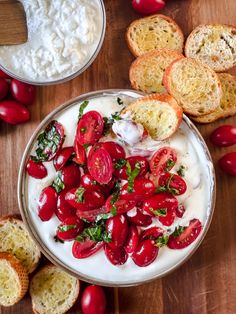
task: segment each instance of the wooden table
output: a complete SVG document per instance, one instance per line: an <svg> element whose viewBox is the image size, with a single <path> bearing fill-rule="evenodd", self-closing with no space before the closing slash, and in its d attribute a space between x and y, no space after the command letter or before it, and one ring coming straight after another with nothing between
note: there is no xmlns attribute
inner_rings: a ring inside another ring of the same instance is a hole
<svg viewBox="0 0 236 314"><path fill-rule="evenodd" d="M173 314L199 314L209 313L220 314L236 314L236 178L228 176L220 171L216 165L217 183L217 200L213 220L207 235L197 252L178 270L164 278L142 286L132 288L106 289L108 298L108 313L156 314L160 313ZM60 85L38 88L38 95L36 104L31 107L32 118L29 123L15 127L0 123L0 144L1 150L0 174L1 186L0 211L1 215L18 212L16 189L17 181L17 175L22 154L30 136L40 121L52 110L64 102L82 93L105 88L129 88L128 72L129 66L133 59L127 48L124 38L125 31L130 22L138 17L131 8L130 1L124 0L105 0L107 16L107 28L105 42L99 55L91 67L79 77L69 82ZM182 28L186 36L197 24L213 21L221 23L236 24L236 0L169 0L163 13L172 16ZM203 126L198 126L208 145L215 163L224 153L235 150L235 146L224 149L214 148L208 140L210 134L216 127L225 123L230 124L236 123L236 117ZM30 299L28 295L17 305L8 309L0 309L0 314L15 313L25 314L32 313ZM80 313L78 303L69 313ZM236 74L236 68L230 72Z"/></svg>

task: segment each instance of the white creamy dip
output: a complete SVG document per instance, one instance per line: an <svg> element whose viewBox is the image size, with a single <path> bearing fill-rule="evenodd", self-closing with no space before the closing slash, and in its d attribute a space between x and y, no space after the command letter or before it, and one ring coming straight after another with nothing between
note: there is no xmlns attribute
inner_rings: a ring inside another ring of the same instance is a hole
<svg viewBox="0 0 236 314"><path fill-rule="evenodd" d="M100 41L102 32L102 11L100 2L97 0L19 0L23 3L26 14L28 30L28 40L25 44L9 46L0 46L0 64L9 71L27 80L38 82L49 82L55 80L64 78L74 73L83 67L90 59L94 53Z"/></svg>
<svg viewBox="0 0 236 314"><path fill-rule="evenodd" d="M158 274L162 274L181 262L184 258L192 252L200 240L201 236L187 248L180 250L172 250L167 247L161 248L157 258L153 263L146 267L137 267L130 257L123 266L114 266L106 259L103 249L87 259L75 259L72 254L72 246L73 242L57 243L53 239L57 227L60 222L55 215L49 222L42 222L38 216L38 204L39 196L43 188L49 185L56 176L56 172L51 161L44 163L48 171L47 177L41 180L34 179L33 177L26 176L28 192L28 209L35 229L44 245L49 249L51 253L64 263L67 267L91 280L106 281L107 284L123 284L139 282L143 280L150 280ZM184 165L186 169L184 178L187 184L187 190L185 194L176 198L185 206L186 210L184 215L181 219L177 218L171 229L179 225L188 225L190 220L197 217L203 224L203 232L206 226L206 222L210 214L212 185L211 179L212 165L208 162L202 146L197 138L186 123L183 121L178 131L168 140L161 142L156 142L152 140L146 141L145 146L153 151L163 146L168 145L176 150L178 159L176 164L172 171L176 171L180 165ZM64 125L66 138L63 146L69 146L73 145L79 108L78 102L54 118ZM107 95L107 96L91 99L88 106L85 111L94 110L98 111L104 116L109 116L113 113L120 110L121 106L117 102L115 96ZM133 98L119 95L123 100L126 105L133 100ZM165 229L157 219L153 219L153 225L158 225ZM126 151L130 152L130 147L126 146ZM135 150L135 144L131 147Z"/></svg>

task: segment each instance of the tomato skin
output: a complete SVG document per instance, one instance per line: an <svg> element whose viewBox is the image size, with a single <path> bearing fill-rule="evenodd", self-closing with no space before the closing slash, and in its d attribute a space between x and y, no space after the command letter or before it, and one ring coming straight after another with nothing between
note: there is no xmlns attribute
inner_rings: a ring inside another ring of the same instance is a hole
<svg viewBox="0 0 236 314"><path fill-rule="evenodd" d="M136 203L134 200L127 200L120 198L114 203L115 209L116 207L116 212L119 214L125 213L135 207ZM110 212L112 210L112 206L111 202L113 197L113 195L110 195L106 201L105 206L107 210L107 212Z"/></svg>
<svg viewBox="0 0 236 314"><path fill-rule="evenodd" d="M103 314L105 313L106 305L106 298L105 294L103 290L100 286L91 285L87 287L86 287L82 294L81 303L82 310L83 314Z"/></svg>
<svg viewBox="0 0 236 314"><path fill-rule="evenodd" d="M114 265L121 265L125 264L128 258L128 255L124 248L122 247L113 248L108 245L105 242L104 247L105 254L109 261Z"/></svg>
<svg viewBox="0 0 236 314"><path fill-rule="evenodd" d="M189 225L180 235L176 237L172 234L170 236L167 245L170 249L182 249L188 246L193 242L194 242L200 233L202 229L202 225L200 221L197 219L192 219L189 223Z"/></svg>
<svg viewBox="0 0 236 314"><path fill-rule="evenodd" d="M140 171L137 177L141 177L145 175L148 171L149 169L149 165L148 161L145 157L139 156L131 156L126 159L127 162L129 162L132 171L134 170L136 162L139 162L141 167L140 170ZM128 179L127 170L126 164L120 169L116 169L114 173L115 176L119 179L123 180L127 180Z"/></svg>
<svg viewBox="0 0 236 314"><path fill-rule="evenodd" d="M57 171L61 170L65 165L66 163L74 152L74 151L73 147L64 147L59 151L53 160L53 163L54 167L56 170Z"/></svg>
<svg viewBox="0 0 236 314"><path fill-rule="evenodd" d="M58 195L57 203L57 207L55 213L59 220L63 222L64 222L66 218L70 217L75 216L76 212L76 209L69 204L65 199L65 198L67 191L63 190Z"/></svg>
<svg viewBox="0 0 236 314"><path fill-rule="evenodd" d="M179 204L175 211L176 215L178 218L182 218L184 214L186 209L185 208L183 204Z"/></svg>
<svg viewBox="0 0 236 314"><path fill-rule="evenodd" d="M36 87L32 85L19 81L15 79L12 79L10 87L11 91L11 93L16 100L26 105L30 105L34 102L36 94Z"/></svg>
<svg viewBox="0 0 236 314"><path fill-rule="evenodd" d="M3 78L0 78L0 100L1 100L6 97L7 93L8 93L8 89L9 89L7 81Z"/></svg>
<svg viewBox="0 0 236 314"><path fill-rule="evenodd" d="M28 174L32 177L36 178L37 179L42 179L47 176L47 170L45 166L44 166L42 162L35 162L31 159L29 159L26 165L26 170Z"/></svg>
<svg viewBox="0 0 236 314"><path fill-rule="evenodd" d="M138 179L135 179L134 182L133 191L129 193L127 189L128 189L128 183L127 183L122 187L120 195L122 199L131 200L141 201L148 197L150 197L155 191L155 187L152 181L148 179L142 178Z"/></svg>
<svg viewBox="0 0 236 314"><path fill-rule="evenodd" d="M112 248L122 247L124 244L127 238L128 232L128 223L126 218L122 215L116 215L116 216L109 218L106 222L106 230L109 235L111 235L111 237L112 241L106 244Z"/></svg>
<svg viewBox="0 0 236 314"><path fill-rule="evenodd" d="M234 144L236 144L236 126L232 125L222 125L213 131L210 137L211 142L215 145L221 147L225 147L230 146Z"/></svg>
<svg viewBox="0 0 236 314"><path fill-rule="evenodd" d="M129 228L129 230L127 240L124 247L125 251L130 254L134 252L136 249L138 245L139 241L139 235L137 227L135 225L131 225Z"/></svg>
<svg viewBox="0 0 236 314"><path fill-rule="evenodd" d="M56 234L59 239L63 241L68 241L72 240L81 232L82 232L84 226L84 222L76 217L69 217L65 219L58 227ZM66 231L60 231L60 229L59 228L67 226L67 225L72 226L74 226L74 228Z"/></svg>
<svg viewBox="0 0 236 314"><path fill-rule="evenodd" d="M73 188L78 187L80 183L80 178L81 172L80 174L80 169L77 164L73 163L72 163L62 168L61 173L61 178L64 184L64 188L65 190L69 190Z"/></svg>
<svg viewBox="0 0 236 314"><path fill-rule="evenodd" d="M75 258L79 259L86 258L94 254L98 251L103 247L103 242L96 242L89 239L85 239L85 241L83 242L74 241L72 248L72 253Z"/></svg>
<svg viewBox="0 0 236 314"><path fill-rule="evenodd" d="M163 8L164 8L165 4L165 1L161 0L132 0L132 5L135 11L144 15L154 14Z"/></svg>
<svg viewBox="0 0 236 314"><path fill-rule="evenodd" d="M56 210L57 204L57 194L55 190L51 186L47 186L49 187L44 188L41 193L40 195L39 202L38 211L38 215L42 221L47 221L51 219L53 215Z"/></svg>
<svg viewBox="0 0 236 314"><path fill-rule="evenodd" d="M136 208L136 213L134 216L133 214L130 216L128 211L127 216L128 220L133 224L138 226L145 227L149 226L152 222L152 216L148 215L146 215L138 208Z"/></svg>
<svg viewBox="0 0 236 314"><path fill-rule="evenodd" d="M155 242L154 241L150 239L146 239L146 240L141 241L138 245L135 251L132 255L132 258L135 264L141 267L145 267L151 264L157 258L159 249L157 248L159 247L155 246Z"/></svg>
<svg viewBox="0 0 236 314"><path fill-rule="evenodd" d="M86 158L87 160L85 148L76 141L74 145L75 157L74 156L73 161L80 165L82 165L82 166L86 164Z"/></svg>
<svg viewBox="0 0 236 314"><path fill-rule="evenodd" d="M112 162L114 162L118 159L125 159L125 151L123 147L117 143L116 142L108 141L106 142L100 142L100 147L104 148L110 155L112 159Z"/></svg>
<svg viewBox="0 0 236 314"><path fill-rule="evenodd" d="M91 145L95 144L102 136L104 126L104 122L102 116L96 111L89 111L82 116L78 123L76 133L76 142L78 141L79 144L82 145L88 144Z"/></svg>
<svg viewBox="0 0 236 314"><path fill-rule="evenodd" d="M4 121L10 124L14 124L13 125L24 123L27 122L30 118L30 113L28 109L22 104L16 101L12 100L5 100L0 102L0 118Z"/></svg>
<svg viewBox="0 0 236 314"><path fill-rule="evenodd" d="M150 163L150 167L151 171L154 175L158 176L162 173L166 171L170 171L173 167L175 162L177 161L177 156L175 150L169 147L163 147L161 148L155 152L151 159ZM168 160L174 163L173 164L173 165L167 165Z"/></svg>
<svg viewBox="0 0 236 314"><path fill-rule="evenodd" d="M76 212L76 214L80 219L84 219L90 222L94 222L96 219L98 215L102 214L106 214L107 212L106 208L104 206L97 209L87 210L82 210L82 211L78 209Z"/></svg>
<svg viewBox="0 0 236 314"><path fill-rule="evenodd" d="M94 180L90 174L84 174L83 176L82 174L81 181L81 186L82 186L88 190L92 190L97 191L101 193L102 193L102 188L99 183L95 180Z"/></svg>
<svg viewBox="0 0 236 314"><path fill-rule="evenodd" d="M158 238L164 234L164 230L162 228L154 226L154 227L149 228L144 230L141 235L141 241L150 238L154 239L154 240Z"/></svg>
<svg viewBox="0 0 236 314"><path fill-rule="evenodd" d="M2 70L0 68L0 78L9 79L11 79L11 77L6 73Z"/></svg>
<svg viewBox="0 0 236 314"><path fill-rule="evenodd" d="M219 161L219 165L222 171L223 171L230 175L235 176L236 176L236 152L232 152L225 154Z"/></svg>
<svg viewBox="0 0 236 314"><path fill-rule="evenodd" d="M169 172L165 172L167 173L163 173L160 175L158 183L159 183L159 186L165 186L169 185L169 187L178 191L177 195L181 195L185 193L187 189L187 186L185 182L179 175L173 174Z"/></svg>

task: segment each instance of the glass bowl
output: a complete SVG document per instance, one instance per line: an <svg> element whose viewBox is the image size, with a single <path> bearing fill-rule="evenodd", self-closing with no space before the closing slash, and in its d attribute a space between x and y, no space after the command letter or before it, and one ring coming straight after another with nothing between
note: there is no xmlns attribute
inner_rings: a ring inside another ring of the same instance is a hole
<svg viewBox="0 0 236 314"><path fill-rule="evenodd" d="M200 157L199 160L204 167L204 177L202 178L206 184L207 190L205 194L206 212L204 210L204 220L203 229L198 237L192 245L185 249L186 254L178 258L177 262L173 262L170 258L165 260L166 264L159 270L155 269L154 263L146 267L139 267L137 271L137 275L132 276L125 271L124 265L118 266L109 265L99 259L99 252L94 255L90 258L78 260L74 258L73 260L67 259L68 248L58 246L58 249L54 250L54 243L45 236L47 230L52 230L46 225L42 224L36 212L34 213L29 210L28 201L28 176L25 171L26 164L38 136L51 120L56 119L61 114L65 112L69 113L73 109L79 110L73 106L86 100L95 99L101 97L120 97L125 96L130 98L130 100L135 100L144 94L131 90L103 90L85 94L71 100L60 106L46 116L37 128L30 139L25 150L21 163L18 180L18 201L21 214L30 234L37 244L44 255L52 262L71 274L85 281L95 284L106 286L131 286L145 283L166 275L178 268L181 265L196 251L206 234L212 219L215 203L215 195L216 191L215 182L215 173L211 157L207 147L202 137L197 129L191 121L184 115L181 127L186 133L189 141L191 141ZM52 223L54 231L59 222L56 216L50 220L55 219ZM106 272L105 278L101 273ZM177 252L182 250L170 250ZM95 257L95 260L91 259Z"/></svg>

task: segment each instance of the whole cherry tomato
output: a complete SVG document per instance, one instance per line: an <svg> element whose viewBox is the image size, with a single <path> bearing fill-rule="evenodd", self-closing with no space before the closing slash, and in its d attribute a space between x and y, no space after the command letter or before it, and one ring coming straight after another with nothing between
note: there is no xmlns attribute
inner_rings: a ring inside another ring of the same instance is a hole
<svg viewBox="0 0 236 314"><path fill-rule="evenodd" d="M219 127L213 131L210 137L212 143L217 146L223 147L230 146L234 144L236 144L236 126L230 125L224 125Z"/></svg>
<svg viewBox="0 0 236 314"><path fill-rule="evenodd" d="M38 213L39 216L42 221L46 221L50 220L56 210L57 204L57 194L53 187L49 186L45 188L41 192L39 200Z"/></svg>
<svg viewBox="0 0 236 314"><path fill-rule="evenodd" d="M128 233L128 223L126 218L122 215L116 215L116 216L109 218L106 222L106 229L107 233L111 236L112 241L107 244L109 246L112 248L115 248L123 246L126 241Z"/></svg>
<svg viewBox="0 0 236 314"><path fill-rule="evenodd" d="M69 204L65 199L65 198L67 191L63 190L58 194L57 207L55 213L58 218L60 221L64 222L66 218L77 215L76 214L76 209Z"/></svg>
<svg viewBox="0 0 236 314"><path fill-rule="evenodd" d="M43 162L35 162L31 159L29 159L26 165L26 169L29 175L37 179L42 179L47 176L47 171L46 167L41 163Z"/></svg>
<svg viewBox="0 0 236 314"><path fill-rule="evenodd" d="M100 286L91 285L87 287L86 287L82 294L81 303L82 310L83 314L103 314L105 313L106 305L106 298L105 294L103 290Z"/></svg>
<svg viewBox="0 0 236 314"><path fill-rule="evenodd" d="M9 88L8 89L8 84L6 80L2 78L0 78L0 100L1 100L6 97L7 93Z"/></svg>
<svg viewBox="0 0 236 314"><path fill-rule="evenodd" d="M165 4L165 1L161 0L132 0L132 5L135 11L144 15L154 14L163 8L164 8Z"/></svg>
<svg viewBox="0 0 236 314"><path fill-rule="evenodd" d="M79 186L80 182L80 170L79 166L75 163L71 163L62 168L61 173L61 179L64 185L64 189L67 190L74 188Z"/></svg>
<svg viewBox="0 0 236 314"><path fill-rule="evenodd" d="M142 209L136 208L134 213L133 210L132 210L126 214L129 221L134 224L138 226L140 226L144 227L149 226L152 222L152 216L148 215L149 214L145 214L140 210Z"/></svg>
<svg viewBox="0 0 236 314"><path fill-rule="evenodd" d="M235 176L236 176L236 152L232 152L225 154L219 161L219 165L222 170L230 175Z"/></svg>
<svg viewBox="0 0 236 314"><path fill-rule="evenodd" d="M16 125L17 124L24 123L30 119L30 115L29 111L25 106L18 102L11 100L0 101L0 118L4 121L10 124Z"/></svg>
<svg viewBox="0 0 236 314"><path fill-rule="evenodd" d="M129 232L128 235L127 240L124 247L126 252L129 253L129 254L134 252L137 247L137 246L139 242L139 235L137 227L135 225L131 225L129 228Z"/></svg>
<svg viewBox="0 0 236 314"><path fill-rule="evenodd" d="M76 216L74 217L69 217L67 218L58 226L56 234L59 239L63 241L67 241L75 239L78 234L82 232L84 226L84 222L77 217Z"/></svg>
<svg viewBox="0 0 236 314"><path fill-rule="evenodd" d="M150 239L146 239L146 240L141 241L138 245L135 251L132 255L132 258L135 264L141 267L144 267L150 265L156 258L158 254L159 249L155 244L154 240Z"/></svg>
<svg viewBox="0 0 236 314"><path fill-rule="evenodd" d="M32 85L19 81L15 79L12 79L10 87L12 96L18 101L26 105L30 105L34 102L36 94L36 87Z"/></svg>
<svg viewBox="0 0 236 314"><path fill-rule="evenodd" d="M104 245L104 248L105 254L109 261L114 265L121 265L125 264L128 258L128 255L124 247L118 247L114 248L110 247L106 242Z"/></svg>
<svg viewBox="0 0 236 314"><path fill-rule="evenodd" d="M69 159L74 152L74 148L72 147L64 147L58 152L53 161L54 166L56 170L57 171L61 170Z"/></svg>

